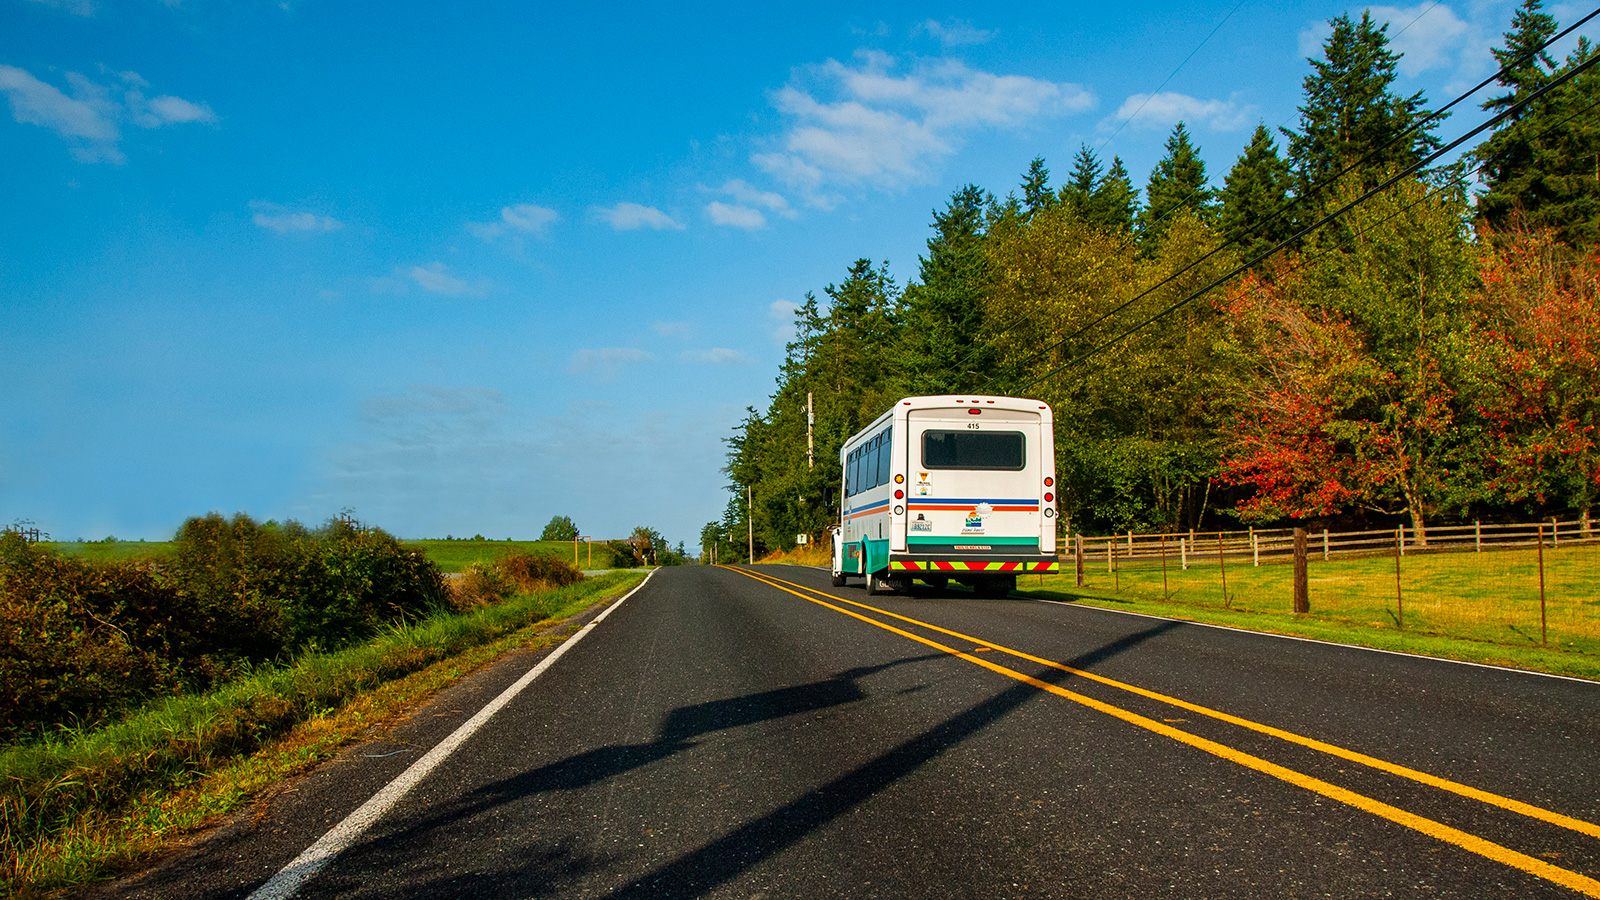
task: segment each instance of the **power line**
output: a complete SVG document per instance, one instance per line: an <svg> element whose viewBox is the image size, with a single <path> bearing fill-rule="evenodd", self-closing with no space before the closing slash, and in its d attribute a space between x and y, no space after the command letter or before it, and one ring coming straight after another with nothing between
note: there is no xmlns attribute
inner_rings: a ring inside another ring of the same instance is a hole
<svg viewBox="0 0 1600 900"><path fill-rule="evenodd" d="M1282 249L1331 222L1381 192L1407 178L1475 136L1516 113L1533 101L1570 80L1600 62L1600 54L1596 54L1540 88L1510 107L1373 188L1247 262L1235 268L1198 290L1057 368L1018 387L1016 391L1024 391L1073 367L1132 334L1185 306Z"/></svg>
<svg viewBox="0 0 1600 900"><path fill-rule="evenodd" d="M1383 144L1302 194L1292 198L1277 209L1274 213L1251 228L1242 230L1214 248L1123 303L1113 308L1066 337L1025 357L1018 365L1024 366L1046 353L1065 345L1224 250L1238 243L1261 228L1276 222L1295 207L1336 183L1346 175L1370 163L1399 142L1430 123L1440 119L1451 109L1552 44L1568 35L1600 14L1599 8L1529 51L1429 115L1413 123ZM1459 140L1449 148L1433 153L1422 165L1437 159L1445 152L1460 144ZM1298 234L1275 246L1267 255L1298 240ZM997 376L992 376L980 386L979 390L993 382ZM1254 265L1254 260L1245 267ZM1470 134L1481 131L1481 127Z"/></svg>
<svg viewBox="0 0 1600 900"><path fill-rule="evenodd" d="M1218 23L1207 36L1167 77L1134 113L1126 119L1122 123L1112 135L1101 141L1096 150L1103 150L1137 114L1148 103L1150 99L1170 82L1189 60L1193 58L1242 4L1243 0L1239 1ZM1368 157L1354 163L1341 172L1336 174L1324 183L1315 186L1315 190L1320 190L1352 169L1365 164L1372 158L1388 149L1411 132L1414 128L1408 128L1390 141L1371 153ZM1180 210L1187 207L1199 194L1207 189L1203 186L1199 186L1191 191L1176 204L1152 220L1151 225L1158 225L1176 214ZM956 366L946 366L939 374L946 376L960 374L966 365L976 359L981 348L974 348ZM1440 4L1438 0L1434 0L1397 32L1396 36L1401 35ZM1275 221L1283 213L1303 201L1304 197L1297 197L1291 199L1288 203L1273 213L1272 217L1258 224L1253 228L1257 228ZM1227 246L1237 242L1253 233L1253 229L1247 229L1229 239L1223 246ZM1118 250L1125 250L1132 246L1134 235L1131 231L1122 236L1122 245ZM1022 314L998 331L1007 331L1019 324L1026 318L1026 314ZM977 389L981 389L994 381L995 377L992 373ZM1344 80L1347 81L1354 78L1357 72L1346 73ZM1413 127L1421 127L1428 120L1424 120ZM1029 357L1023 364L1037 357L1037 352L1033 357ZM1121 307L1112 311L1108 315L1121 311ZM1074 334L1064 340L1070 340L1078 336ZM1173 273L1172 278L1183 273L1181 272ZM1281 129L1285 123L1281 123L1277 126ZM1433 118L1445 111L1440 110ZM1503 70L1493 78L1503 74ZM1085 327L1093 327L1097 322Z"/></svg>

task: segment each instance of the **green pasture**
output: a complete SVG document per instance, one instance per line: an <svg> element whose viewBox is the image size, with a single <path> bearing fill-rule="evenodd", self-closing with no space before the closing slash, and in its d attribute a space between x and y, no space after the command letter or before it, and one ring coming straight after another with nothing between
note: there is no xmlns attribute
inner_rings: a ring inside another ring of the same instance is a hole
<svg viewBox="0 0 1600 900"><path fill-rule="evenodd" d="M1285 561L1254 566L1247 560L1228 560L1225 575L1214 558L1182 568L1176 558L1169 560L1164 579L1160 561L1118 562L1116 572L1108 571L1104 557L1086 560L1084 587L1077 587L1069 560L1061 575L1044 578L1022 577L1019 589L1046 597L1269 630L1303 635L1314 625L1317 637L1373 644L1373 640L1349 637L1353 632L1394 637L1378 639L1384 645L1431 637L1511 649L1522 648L1600 658L1600 544L1571 544L1544 548L1544 630L1541 626L1540 569L1537 549L1410 554L1400 559L1398 591L1394 556L1323 560L1314 552L1308 566L1310 613L1299 617L1293 613L1292 565ZM1598 667L1592 660L1581 665L1587 671Z"/></svg>
<svg viewBox="0 0 1600 900"><path fill-rule="evenodd" d="M84 542L40 542L42 546L62 554L78 557L94 562L115 561L158 557L170 551L173 543L165 541L152 542L138 541L88 541Z"/></svg>
<svg viewBox="0 0 1600 900"><path fill-rule="evenodd" d="M556 557L575 564L580 569L606 569L619 567L617 557L608 545L600 543L578 543L575 559L573 542L550 541L438 540L410 540L400 542L406 547L419 549L444 572L463 572L471 563L490 563L504 556L515 553Z"/></svg>

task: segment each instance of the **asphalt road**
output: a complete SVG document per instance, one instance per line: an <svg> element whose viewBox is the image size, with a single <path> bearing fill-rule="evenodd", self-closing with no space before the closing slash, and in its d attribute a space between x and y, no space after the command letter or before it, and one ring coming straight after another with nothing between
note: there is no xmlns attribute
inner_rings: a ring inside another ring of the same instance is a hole
<svg viewBox="0 0 1600 900"><path fill-rule="evenodd" d="M1052 603L923 595L868 597L857 587L830 588L822 571L774 566L742 571L701 567L661 570L297 892L296 897L914 898L919 897L1207 898L1396 897L1600 897L1600 893L1600 685L1218 629ZM384 742L360 748L141 879L110 886L102 897L244 898L537 661L523 653L452 689Z"/></svg>

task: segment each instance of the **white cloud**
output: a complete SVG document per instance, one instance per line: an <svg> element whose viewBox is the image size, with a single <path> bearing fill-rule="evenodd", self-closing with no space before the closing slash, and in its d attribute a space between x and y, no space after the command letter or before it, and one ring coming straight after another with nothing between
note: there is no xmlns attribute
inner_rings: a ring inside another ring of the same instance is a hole
<svg viewBox="0 0 1600 900"><path fill-rule="evenodd" d="M706 206L707 213L715 224L747 229L759 229L765 227L766 219L760 211L750 207L726 204L719 201L713 201Z"/></svg>
<svg viewBox="0 0 1600 900"><path fill-rule="evenodd" d="M610 225L615 230L620 231L647 228L658 230L682 230L686 227L658 209L631 202L621 202L611 207L591 207L592 218Z"/></svg>
<svg viewBox="0 0 1600 900"><path fill-rule="evenodd" d="M486 223L468 222L466 228L472 235L489 242L508 233L530 234L540 238L548 237L549 227L561 218L555 210L542 206L524 203L502 207L499 221Z"/></svg>
<svg viewBox="0 0 1600 900"><path fill-rule="evenodd" d="M1451 67L1457 63L1456 55L1464 48L1464 41L1474 29L1459 18L1449 6L1439 3L1408 8L1381 6L1369 7L1372 17L1379 22L1389 23L1390 50L1404 54L1396 66L1401 74L1411 77L1432 69Z"/></svg>
<svg viewBox="0 0 1600 900"><path fill-rule="evenodd" d="M819 190L826 183L862 183L886 188L929 179L934 162L955 152L966 134L983 129L1019 129L1039 120L1092 109L1096 99L1080 85L985 72L951 59L916 60L902 72L896 60L882 53L861 50L851 66L834 60L798 71L790 83L772 94L772 104L789 122L776 150L753 154L752 162L783 182L806 193L808 202L831 200Z"/></svg>
<svg viewBox="0 0 1600 900"><path fill-rule="evenodd" d="M292 211L275 204L259 201L253 201L248 205L255 211L252 220L255 224L278 234L297 233L327 232L337 230L343 227L343 223L334 218L307 211Z"/></svg>
<svg viewBox="0 0 1600 900"><path fill-rule="evenodd" d="M915 32L926 33L946 47L979 44L989 41L996 35L995 31L976 28L968 21L957 19L947 19L942 22L929 18L914 28Z"/></svg>
<svg viewBox="0 0 1600 900"><path fill-rule="evenodd" d="M120 125L124 120L147 129L173 124L216 122L216 116L207 106L166 94L147 100L140 89L149 85L134 72L115 73L123 84L119 86L102 85L74 71L64 75L70 94L14 66L0 65L0 92L6 95L16 122L41 126L52 130L68 142L72 155L80 161L123 163L126 157L118 146L121 139Z"/></svg>
<svg viewBox="0 0 1600 900"><path fill-rule="evenodd" d="M168 95L161 95L147 101L139 91L130 91L127 95L128 108L135 124L147 128L154 128L169 124L196 123L213 124L217 119L210 107Z"/></svg>
<svg viewBox="0 0 1600 900"><path fill-rule="evenodd" d="M741 366L750 364L752 360L748 355L738 350L721 347L698 351L686 351L680 355L684 361L694 363L712 365L732 365Z"/></svg>
<svg viewBox="0 0 1600 900"><path fill-rule="evenodd" d="M1202 126L1214 131L1224 132L1238 130L1251 122L1255 110L1254 106L1242 106L1232 99L1225 101L1215 99L1205 100L1174 92L1162 92L1155 94L1135 94L1127 98L1115 113L1101 124L1102 129L1112 127L1125 121L1136 128L1167 130L1181 120L1192 126Z"/></svg>
<svg viewBox="0 0 1600 900"><path fill-rule="evenodd" d="M759 190L742 179L733 179L724 183L716 192L728 195L744 206L764 208L785 218L795 218L798 214L790 205L785 197L775 192Z"/></svg>
<svg viewBox="0 0 1600 900"><path fill-rule="evenodd" d="M607 382L619 380L623 369L629 364L645 362L653 358L651 354L639 348L621 347L583 348L574 352L569 362L567 373L574 375L592 376L599 381Z"/></svg>
<svg viewBox="0 0 1600 900"><path fill-rule="evenodd" d="M413 266L404 273L426 291L447 296L480 295L487 292L487 285L482 283L472 283L449 274L444 263L435 261L427 266Z"/></svg>

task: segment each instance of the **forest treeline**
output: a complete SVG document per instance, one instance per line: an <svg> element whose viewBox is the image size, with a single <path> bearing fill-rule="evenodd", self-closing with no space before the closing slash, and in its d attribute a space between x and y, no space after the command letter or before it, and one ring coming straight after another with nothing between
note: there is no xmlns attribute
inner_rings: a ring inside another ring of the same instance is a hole
<svg viewBox="0 0 1600 900"><path fill-rule="evenodd" d="M769 406L750 410L728 440L729 501L722 520L705 525L701 545L741 559L752 524L758 557L837 521L838 447L902 395L950 393L1021 394L1053 405L1063 521L1075 532L1229 527L1247 523L1405 523L1425 540L1427 524L1453 518L1589 514L1600 482L1595 433L1600 397L1600 79L1595 48L1584 39L1562 60L1542 49L1559 28L1536 0L1524 0L1494 55L1502 67L1483 109L1500 118L1478 143L1451 164L1433 164L1447 117L1431 112L1426 97L1395 92L1397 61L1383 24L1341 15L1307 74L1297 127L1276 132L1259 125L1219 185L1214 184L1186 127L1176 125L1141 194L1119 157L1107 163L1083 146L1059 186L1041 158L1003 198L974 184L960 188L935 215L916 279L900 286L883 263L858 258L839 282L804 297ZM815 465L807 463L807 395L814 410Z"/></svg>

